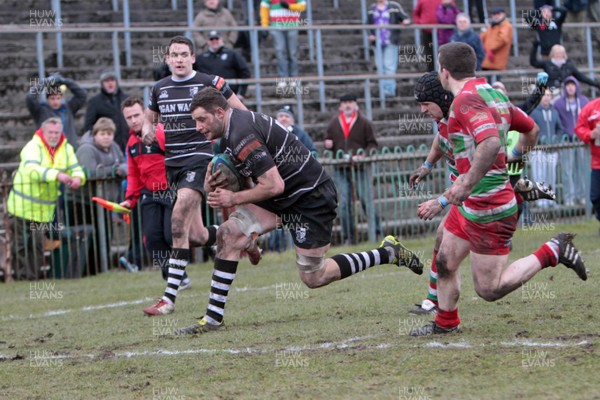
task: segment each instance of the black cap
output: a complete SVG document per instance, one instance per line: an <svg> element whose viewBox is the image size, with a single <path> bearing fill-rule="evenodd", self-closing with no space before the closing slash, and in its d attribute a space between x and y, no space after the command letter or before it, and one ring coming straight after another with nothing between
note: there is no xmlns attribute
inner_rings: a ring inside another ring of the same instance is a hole
<svg viewBox="0 0 600 400"><path fill-rule="evenodd" d="M346 102L353 101L357 101L357 99L356 95L352 94L346 94L340 97L340 102Z"/></svg>
<svg viewBox="0 0 600 400"><path fill-rule="evenodd" d="M415 97L418 102L432 102L438 105L442 111L444 117L447 117L450 106L453 100L453 96L451 92L445 90L442 85L438 77L438 72L432 71L425 74L418 79L415 85L414 93Z"/></svg>
<svg viewBox="0 0 600 400"><path fill-rule="evenodd" d="M294 118L294 114L291 106L290 105L286 105L284 106L278 110L276 116L279 116L279 114L285 114L292 118Z"/></svg>
<svg viewBox="0 0 600 400"><path fill-rule="evenodd" d="M490 14L492 14L505 13L505 9L502 7L494 7L490 9Z"/></svg>
<svg viewBox="0 0 600 400"><path fill-rule="evenodd" d="M215 30L211 30L208 35L208 39L212 39L219 38L221 37L219 32Z"/></svg>

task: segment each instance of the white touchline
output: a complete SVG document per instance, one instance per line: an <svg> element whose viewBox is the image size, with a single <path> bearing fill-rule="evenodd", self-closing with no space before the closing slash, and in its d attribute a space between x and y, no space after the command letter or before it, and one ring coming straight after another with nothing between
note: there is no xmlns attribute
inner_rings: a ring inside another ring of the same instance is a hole
<svg viewBox="0 0 600 400"><path fill-rule="evenodd" d="M69 359L87 358L93 359L130 358L148 356L175 356L199 354L254 354L258 355L274 353L274 354L287 352L291 353L308 352L323 350L358 349L385 349L404 346L399 343L389 343L367 344L362 343L352 344L354 342L360 342L373 339L381 335L370 335L362 337L353 337L337 342L328 342L317 345L291 346L281 349L256 349L251 347L236 349L232 348L220 349L207 349L203 348L186 350L168 350L144 351L138 352L134 351L119 353L113 353L107 356L106 352L99 354L65 355L58 354L49 356L30 358L34 360ZM468 348L497 347L554 347L558 348L580 346L590 344L585 340L578 342L533 342L526 340L525 341L473 344L463 341L452 343L443 343L434 341L420 345L407 346L413 348L440 348L445 349ZM0 361L14 358L0 353Z"/></svg>
<svg viewBox="0 0 600 400"><path fill-rule="evenodd" d="M152 298L137 299L139 300L117 302L103 305L87 306L77 309L55 310L40 314L31 314L27 316L15 316L13 315L5 316L0 319L1 321L20 320L39 318L50 317L59 315L63 315L71 312L78 311L90 311L109 308L123 307L124 306L139 304L153 300Z"/></svg>
<svg viewBox="0 0 600 400"><path fill-rule="evenodd" d="M41 314L31 314L27 316L11 315L1 317L0 321L5 321L22 320L40 318L51 317L65 314L76 311L90 311L111 308L121 307L138 304L154 300L153 298L145 298L131 301L125 301L101 305L87 306L77 309L52 310ZM246 286L238 288L234 287L233 291L237 292L258 291L262 291L276 289L277 284L261 287L255 287L255 288ZM385 277L396 273L386 273L384 274L367 274L359 275L363 279L371 279ZM191 298L205 296L209 293L200 295L200 294L185 295Z"/></svg>

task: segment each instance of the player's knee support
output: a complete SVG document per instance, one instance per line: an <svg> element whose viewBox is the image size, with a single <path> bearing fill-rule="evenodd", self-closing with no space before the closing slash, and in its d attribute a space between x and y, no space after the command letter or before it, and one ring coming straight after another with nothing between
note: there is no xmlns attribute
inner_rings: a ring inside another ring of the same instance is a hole
<svg viewBox="0 0 600 400"><path fill-rule="evenodd" d="M307 273L312 273L316 272L320 270L324 267L324 256L307 256L299 254L296 254L296 261L298 269L302 272Z"/></svg>
<svg viewBox="0 0 600 400"><path fill-rule="evenodd" d="M263 232L260 222L254 214L248 209L246 207L240 206L230 215L229 219L235 222L240 230L246 237L250 237L253 233L262 234Z"/></svg>

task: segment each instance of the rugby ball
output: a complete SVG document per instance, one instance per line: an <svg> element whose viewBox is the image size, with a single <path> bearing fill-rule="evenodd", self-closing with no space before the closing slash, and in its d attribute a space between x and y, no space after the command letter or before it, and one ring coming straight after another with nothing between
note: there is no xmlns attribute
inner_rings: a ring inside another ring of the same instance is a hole
<svg viewBox="0 0 600 400"><path fill-rule="evenodd" d="M240 190L243 186L245 180L243 176L239 174L234 165L232 159L230 155L226 153L221 153L214 156L212 160L212 173L215 173L218 169L227 179L227 189L236 192Z"/></svg>

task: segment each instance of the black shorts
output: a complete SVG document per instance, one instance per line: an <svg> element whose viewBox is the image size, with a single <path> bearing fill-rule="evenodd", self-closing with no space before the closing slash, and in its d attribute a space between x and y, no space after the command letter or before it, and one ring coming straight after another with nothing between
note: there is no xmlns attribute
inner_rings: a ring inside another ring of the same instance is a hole
<svg viewBox="0 0 600 400"><path fill-rule="evenodd" d="M188 165L180 167L176 167L166 166L167 181L170 189L175 191L182 188L187 188L192 189L200 193L205 197L204 182L206 171L210 160L208 157L194 163L194 165Z"/></svg>
<svg viewBox="0 0 600 400"><path fill-rule="evenodd" d="M322 247L331 243L333 222L336 217L337 199L337 193L335 185L331 179L329 179L318 186L313 190L303 195L292 205L280 211L274 202L270 201L255 204L274 213L278 216L278 228L282 228L287 229L291 232L294 244L300 248L309 249Z"/></svg>

